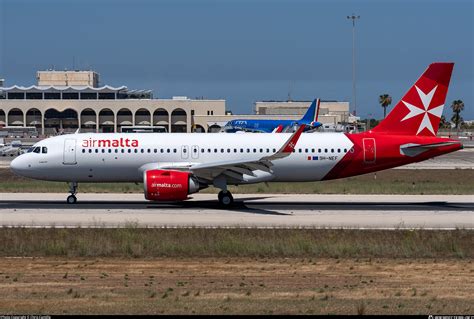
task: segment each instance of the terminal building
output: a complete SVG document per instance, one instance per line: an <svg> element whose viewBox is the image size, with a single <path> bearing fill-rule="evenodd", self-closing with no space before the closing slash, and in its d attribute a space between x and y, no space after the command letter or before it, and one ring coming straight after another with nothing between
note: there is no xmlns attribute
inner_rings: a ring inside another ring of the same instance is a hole
<svg viewBox="0 0 474 319"><path fill-rule="evenodd" d="M255 102L255 115L234 115L226 111L226 101L222 99L191 99L181 96L168 99L154 98L151 90L132 90L124 86L114 87L106 85L100 86L99 74L94 71L61 71L49 70L37 72L37 85L25 87L16 85L6 86L0 80L0 126L14 129L27 128L35 129L40 135L45 136L74 132L79 128L81 132L122 132L122 127L139 126L155 126L164 127L169 132L218 132L228 120L240 118L267 119L299 119L309 106L311 101L294 102L290 101ZM322 102L320 110L320 122L335 124L349 121L349 102Z"/></svg>

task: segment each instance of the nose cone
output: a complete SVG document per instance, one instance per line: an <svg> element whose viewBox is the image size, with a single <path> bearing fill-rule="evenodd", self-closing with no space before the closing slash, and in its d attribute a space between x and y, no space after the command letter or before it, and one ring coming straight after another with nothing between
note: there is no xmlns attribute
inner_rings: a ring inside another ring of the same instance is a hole
<svg viewBox="0 0 474 319"><path fill-rule="evenodd" d="M20 175L24 176L27 170L28 170L28 166L26 162L25 157L22 155L20 155L11 162L10 167L13 172L19 175Z"/></svg>

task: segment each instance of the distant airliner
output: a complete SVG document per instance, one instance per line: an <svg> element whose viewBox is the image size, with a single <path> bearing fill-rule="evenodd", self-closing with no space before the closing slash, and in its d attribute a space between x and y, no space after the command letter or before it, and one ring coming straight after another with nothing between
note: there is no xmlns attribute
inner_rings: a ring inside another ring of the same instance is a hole
<svg viewBox="0 0 474 319"><path fill-rule="evenodd" d="M158 133L138 134L134 133L76 134L62 135L43 140L35 144L28 153L19 156L11 162L11 169L17 174L35 179L70 182L70 195L67 199L68 203L75 204L78 182L143 182L145 198L154 201L179 201L189 199L188 195L212 185L220 189L218 197L221 206L228 207L234 202L227 186L263 182L301 182L327 180L354 176L386 169L424 160L461 149L462 145L459 141L436 136L446 97L454 63L432 63L381 123L372 130L357 134L345 133L322 133L302 134L306 124L301 125L295 133L267 134L224 134Z"/></svg>
<svg viewBox="0 0 474 319"><path fill-rule="evenodd" d="M230 120L224 127L224 132L232 132L241 131L258 132L269 133L274 132L279 133L284 132L298 126L305 125L305 130L312 130L322 125L318 120L320 100L315 98L303 117L299 120L263 120L241 119Z"/></svg>

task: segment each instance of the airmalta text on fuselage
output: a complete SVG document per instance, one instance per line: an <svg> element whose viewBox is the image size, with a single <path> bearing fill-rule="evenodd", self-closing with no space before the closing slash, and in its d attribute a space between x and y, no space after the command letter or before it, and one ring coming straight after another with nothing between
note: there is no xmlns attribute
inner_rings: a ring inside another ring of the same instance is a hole
<svg viewBox="0 0 474 319"><path fill-rule="evenodd" d="M113 139L94 139L90 138L82 141L82 147L88 148L99 147L138 147L139 145L138 140L134 139L125 138Z"/></svg>

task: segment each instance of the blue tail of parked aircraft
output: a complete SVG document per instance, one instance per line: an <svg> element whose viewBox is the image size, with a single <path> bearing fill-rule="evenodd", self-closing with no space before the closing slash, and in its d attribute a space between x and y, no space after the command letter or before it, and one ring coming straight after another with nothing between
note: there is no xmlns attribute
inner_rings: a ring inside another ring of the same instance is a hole
<svg viewBox="0 0 474 319"><path fill-rule="evenodd" d="M318 121L320 101L319 99L314 99L304 116L299 120L292 120L254 119L235 119L227 122L224 128L224 132L234 132L239 131L277 133L289 131L303 124L305 125L305 130L313 130L322 125Z"/></svg>
<svg viewBox="0 0 474 319"><path fill-rule="evenodd" d="M314 99L312 103L300 121L306 123L310 124L308 123L316 122L318 121L319 109L320 101L318 97L318 99Z"/></svg>

